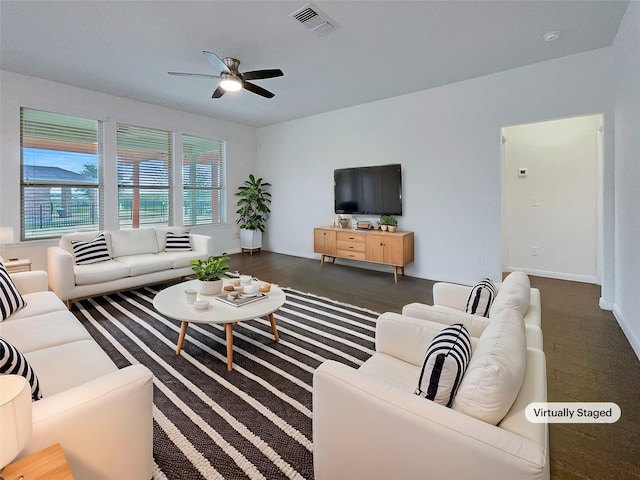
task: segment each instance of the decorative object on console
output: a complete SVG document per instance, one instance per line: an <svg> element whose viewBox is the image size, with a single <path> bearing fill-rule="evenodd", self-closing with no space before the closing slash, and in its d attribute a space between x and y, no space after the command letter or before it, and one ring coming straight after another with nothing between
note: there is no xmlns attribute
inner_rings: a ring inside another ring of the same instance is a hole
<svg viewBox="0 0 640 480"><path fill-rule="evenodd" d="M489 278L485 278L473 287L467 301L465 312L468 313L485 317L489 317L489 313L494 299L497 294L497 290L494 284Z"/></svg>
<svg viewBox="0 0 640 480"><path fill-rule="evenodd" d="M429 346L424 360L415 394L450 408L471 356L471 340L467 329L461 324L455 324L445 328L437 335L433 339Z"/></svg>
<svg viewBox="0 0 640 480"><path fill-rule="evenodd" d="M242 252L246 250L252 252L256 250L260 250L262 246L262 234L265 230L266 226L266 221L270 212L269 205L271 202L271 195L266 188L271 186L269 182L264 182L262 178L256 179L252 173L238 189L235 195L240 197L237 203L238 210L235 212L240 216L236 222L240 227L240 240Z"/></svg>
<svg viewBox="0 0 640 480"><path fill-rule="evenodd" d="M222 256L209 256L206 260L196 259L191 261L192 269L196 274L198 278L198 289L201 294L210 295L219 294L222 290L223 280L222 280L229 268L228 261L229 257L224 255Z"/></svg>
<svg viewBox="0 0 640 480"><path fill-rule="evenodd" d="M395 232L397 227L397 221L394 216L388 215L383 215L380 217L380 221L381 229L384 231L388 230L390 232Z"/></svg>
<svg viewBox="0 0 640 480"><path fill-rule="evenodd" d="M340 217L339 222L339 226L342 228L348 228L349 224L349 219Z"/></svg>
<svg viewBox="0 0 640 480"><path fill-rule="evenodd" d="M32 417L30 391L28 383L24 377L16 375L0 375L0 476L5 466L12 462L27 444L32 432Z"/></svg>

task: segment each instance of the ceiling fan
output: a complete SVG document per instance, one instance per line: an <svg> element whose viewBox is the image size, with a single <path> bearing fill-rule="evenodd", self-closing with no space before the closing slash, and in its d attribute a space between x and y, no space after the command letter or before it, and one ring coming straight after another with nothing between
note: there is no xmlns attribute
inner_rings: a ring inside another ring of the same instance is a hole
<svg viewBox="0 0 640 480"><path fill-rule="evenodd" d="M273 93L259 86L249 82L246 80L254 80L265 79L283 76L282 70L278 69L272 69L258 70L241 73L238 70L240 62L237 58L227 57L222 59L212 52L203 51L204 55L215 68L220 71L219 75L202 74L178 72L167 72L171 75L199 77L221 79L220 83L217 89L213 92L212 98L220 98L228 91L237 91L243 88L251 92L267 98L275 97Z"/></svg>

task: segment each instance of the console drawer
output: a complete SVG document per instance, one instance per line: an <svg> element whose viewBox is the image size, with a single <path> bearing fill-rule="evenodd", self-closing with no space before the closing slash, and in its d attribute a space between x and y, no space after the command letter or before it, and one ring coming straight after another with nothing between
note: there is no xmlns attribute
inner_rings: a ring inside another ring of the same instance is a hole
<svg viewBox="0 0 640 480"><path fill-rule="evenodd" d="M365 252L366 248L366 243L360 242L349 241L341 240L337 240L337 249L341 251L348 251Z"/></svg>
<svg viewBox="0 0 640 480"><path fill-rule="evenodd" d="M345 250L338 248L337 253L337 257L344 258L359 260L365 260L365 253L364 251L360 251L350 250L349 249Z"/></svg>
<svg viewBox="0 0 640 480"><path fill-rule="evenodd" d="M366 241L366 235L361 233L351 232L337 232L337 240L340 241L358 242L365 243Z"/></svg>

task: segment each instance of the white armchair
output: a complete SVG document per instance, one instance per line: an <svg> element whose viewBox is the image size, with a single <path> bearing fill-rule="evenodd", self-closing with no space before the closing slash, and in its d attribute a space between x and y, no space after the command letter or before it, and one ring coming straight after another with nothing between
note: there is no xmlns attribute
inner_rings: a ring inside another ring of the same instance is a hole
<svg viewBox="0 0 640 480"><path fill-rule="evenodd" d="M495 426L454 409L445 407L414 394L426 349L433 338L445 326L441 323L386 312L379 318L376 329L376 353L357 370L333 361L324 362L314 373L313 400L314 477L318 480L363 479L371 480L396 478L406 480L428 478L432 480L447 479L549 479L548 442L548 425L527 422L524 411L528 403L546 401L546 362L542 349L526 348L526 364L522 384L505 417ZM472 338L474 353L484 338Z"/></svg>

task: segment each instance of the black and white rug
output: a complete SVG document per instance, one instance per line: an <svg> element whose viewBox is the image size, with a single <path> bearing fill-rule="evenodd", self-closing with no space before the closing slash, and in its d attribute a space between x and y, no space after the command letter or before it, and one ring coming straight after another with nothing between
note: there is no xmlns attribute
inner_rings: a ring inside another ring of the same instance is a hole
<svg viewBox="0 0 640 480"><path fill-rule="evenodd" d="M378 313L285 288L286 303L275 315L281 342L275 342L268 319L261 318L237 324L234 328L234 370L227 372L225 334L222 326L190 324L181 355L174 355L180 322L160 315L153 308L152 301L159 288L153 287L80 301L73 310L75 314L119 367L141 362L154 372L154 479L184 480L193 479L313 479L312 410L312 379L314 370L325 360L333 359L356 368L374 353L375 324Z"/></svg>

